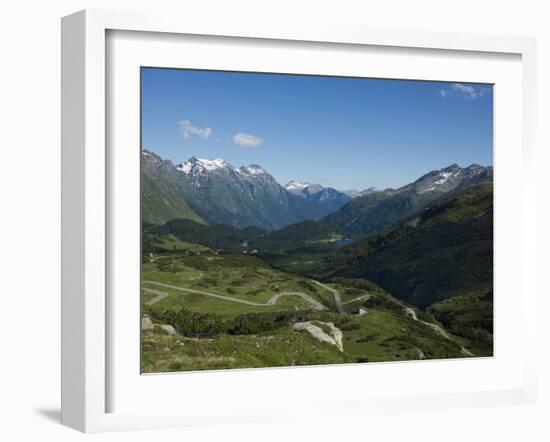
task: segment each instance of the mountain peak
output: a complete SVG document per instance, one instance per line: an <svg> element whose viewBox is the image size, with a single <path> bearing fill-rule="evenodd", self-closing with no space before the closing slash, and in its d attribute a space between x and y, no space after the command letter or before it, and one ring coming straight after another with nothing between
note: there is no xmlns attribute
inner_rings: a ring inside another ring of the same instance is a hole
<svg viewBox="0 0 550 442"><path fill-rule="evenodd" d="M361 194L365 194L374 192L378 191L378 188L374 186L370 186L372 187L368 187L368 188L361 191Z"/></svg>
<svg viewBox="0 0 550 442"><path fill-rule="evenodd" d="M492 169L476 164L463 168L456 164L453 164L441 169L432 171L420 178L414 183L420 194L429 191L444 192L444 193L468 183L472 180L478 180L483 179L492 180Z"/></svg>
<svg viewBox="0 0 550 442"><path fill-rule="evenodd" d="M296 191L300 191L312 185L308 182L300 182L292 180L291 180L284 186L287 190L291 191L295 190Z"/></svg>
<svg viewBox="0 0 550 442"><path fill-rule="evenodd" d="M373 192L377 192L378 188L374 186L372 186L365 189L359 191L359 190L354 189L343 191L344 194L353 199Z"/></svg>
<svg viewBox="0 0 550 442"><path fill-rule="evenodd" d="M240 168L236 169L237 172L242 174L245 175L264 175L268 173L260 166L256 164L251 164L248 166L241 166Z"/></svg>
<svg viewBox="0 0 550 442"><path fill-rule="evenodd" d="M197 159L197 162L201 164L205 169L210 171L218 169L231 167L231 165L224 160L219 158L217 158L212 160L204 159Z"/></svg>
<svg viewBox="0 0 550 442"><path fill-rule="evenodd" d="M196 156L192 156L191 158L176 166L176 169L188 175L196 175L208 170L208 172L223 169L228 169L233 167L224 160L219 158L213 159L214 160L197 158Z"/></svg>
<svg viewBox="0 0 550 442"><path fill-rule="evenodd" d="M462 169L458 164L454 163L442 169L441 168L439 172L445 172L462 170Z"/></svg>
<svg viewBox="0 0 550 442"><path fill-rule="evenodd" d="M491 167L486 167L476 163L474 163L465 168L467 170L486 170L490 168Z"/></svg>
<svg viewBox="0 0 550 442"><path fill-rule="evenodd" d="M310 182L301 182L292 180L284 186L287 191L291 193L295 194L299 196L312 196L320 192L325 191L330 191L330 188L326 188L319 184L314 184Z"/></svg>
<svg viewBox="0 0 550 442"><path fill-rule="evenodd" d="M160 164L163 161L162 158L155 153L145 149L143 149L142 152L142 157L149 161Z"/></svg>

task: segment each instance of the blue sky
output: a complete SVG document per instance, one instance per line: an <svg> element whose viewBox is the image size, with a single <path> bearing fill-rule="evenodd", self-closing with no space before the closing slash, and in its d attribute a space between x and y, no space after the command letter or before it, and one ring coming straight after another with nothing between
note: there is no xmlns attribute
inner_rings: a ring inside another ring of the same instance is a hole
<svg viewBox="0 0 550 442"><path fill-rule="evenodd" d="M493 165L493 101L492 86L479 84L310 76L281 75L146 68L142 68L142 146L177 164L194 155L199 158L222 158L235 166L260 164L283 185L290 180L309 181L343 190L353 189L397 187L409 183L428 171L442 168L454 163L464 167L473 163Z"/></svg>

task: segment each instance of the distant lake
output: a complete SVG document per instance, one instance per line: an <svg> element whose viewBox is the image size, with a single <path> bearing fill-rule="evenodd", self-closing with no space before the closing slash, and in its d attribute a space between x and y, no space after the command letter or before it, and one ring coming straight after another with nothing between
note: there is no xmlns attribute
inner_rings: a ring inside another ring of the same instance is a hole
<svg viewBox="0 0 550 442"><path fill-rule="evenodd" d="M341 246L343 246L348 245L353 243L355 241L352 239L339 239L341 240L336 240L336 243Z"/></svg>

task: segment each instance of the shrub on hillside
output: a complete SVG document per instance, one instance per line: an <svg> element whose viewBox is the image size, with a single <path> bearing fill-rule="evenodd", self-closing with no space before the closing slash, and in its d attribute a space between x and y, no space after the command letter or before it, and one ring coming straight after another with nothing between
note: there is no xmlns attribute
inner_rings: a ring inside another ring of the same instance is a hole
<svg viewBox="0 0 550 442"><path fill-rule="evenodd" d="M217 315L209 313L201 313L188 310L184 308L177 309L172 308L170 309L151 309L149 312L150 316L159 321L172 325L179 334L190 337L205 337L214 336L223 332L225 328L223 319Z"/></svg>

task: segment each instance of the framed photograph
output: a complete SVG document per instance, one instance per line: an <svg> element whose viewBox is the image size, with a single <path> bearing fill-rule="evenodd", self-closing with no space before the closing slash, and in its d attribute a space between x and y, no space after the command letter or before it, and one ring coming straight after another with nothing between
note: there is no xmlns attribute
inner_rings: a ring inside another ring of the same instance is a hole
<svg viewBox="0 0 550 442"><path fill-rule="evenodd" d="M398 410L454 408L533 402L536 390L534 344L535 192L517 184L534 162L534 43L531 39L313 26L296 29L284 25L224 24L102 11L85 11L63 18L63 129L62 422L85 432L358 414Z"/></svg>

